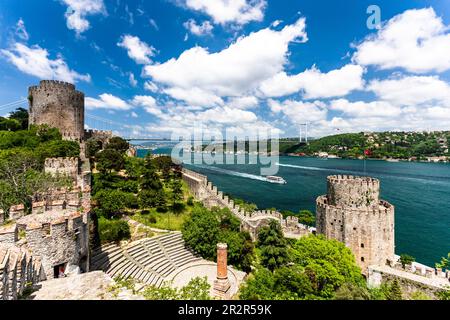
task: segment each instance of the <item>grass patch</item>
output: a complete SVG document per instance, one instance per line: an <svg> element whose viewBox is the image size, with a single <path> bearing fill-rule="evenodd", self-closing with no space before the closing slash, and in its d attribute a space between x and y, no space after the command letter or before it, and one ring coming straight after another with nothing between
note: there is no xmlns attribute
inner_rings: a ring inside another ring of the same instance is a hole
<svg viewBox="0 0 450 320"><path fill-rule="evenodd" d="M183 213L177 214L169 211L165 213L158 212L154 208L146 210L150 213L146 214L139 212L130 217L132 219L141 223L147 226L154 228L175 231L180 231L183 224L188 218L190 216L191 208L188 207Z"/></svg>

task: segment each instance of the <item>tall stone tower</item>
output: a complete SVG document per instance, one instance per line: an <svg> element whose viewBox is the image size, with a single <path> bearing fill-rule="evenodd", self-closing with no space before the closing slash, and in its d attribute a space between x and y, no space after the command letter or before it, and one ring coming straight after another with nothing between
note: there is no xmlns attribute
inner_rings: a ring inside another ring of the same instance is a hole
<svg viewBox="0 0 450 320"><path fill-rule="evenodd" d="M379 199L380 189L380 180L368 177L358 177L342 175L328 177L328 194L317 198L317 220L316 225L318 233L323 234L328 238L343 242L354 254L363 274L367 274L368 267L372 265L383 265L394 258L394 206L387 202Z"/></svg>
<svg viewBox="0 0 450 320"><path fill-rule="evenodd" d="M82 142L84 135L84 94L76 90L73 84L57 81L45 80L40 82L39 86L33 86L29 88L29 120L30 125L39 125L46 124L59 129L64 139Z"/></svg>

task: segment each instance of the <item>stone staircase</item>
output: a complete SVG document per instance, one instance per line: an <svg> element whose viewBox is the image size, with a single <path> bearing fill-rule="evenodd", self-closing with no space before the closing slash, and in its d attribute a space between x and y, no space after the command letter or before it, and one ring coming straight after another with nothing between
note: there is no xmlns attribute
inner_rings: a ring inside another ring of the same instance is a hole
<svg viewBox="0 0 450 320"><path fill-rule="evenodd" d="M177 232L152 238L148 238L131 244L124 248L114 244L105 245L92 251L91 266L91 270L102 270L109 274L112 278L131 278L142 284L160 287L168 276L176 270L190 263L202 260L193 254L185 245L181 233Z"/></svg>

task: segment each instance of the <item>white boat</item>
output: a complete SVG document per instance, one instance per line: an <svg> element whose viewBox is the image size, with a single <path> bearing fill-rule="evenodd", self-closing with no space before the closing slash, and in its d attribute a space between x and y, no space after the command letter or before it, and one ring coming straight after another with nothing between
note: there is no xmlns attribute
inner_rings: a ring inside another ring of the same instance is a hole
<svg viewBox="0 0 450 320"><path fill-rule="evenodd" d="M267 182L277 184L287 184L287 183L282 177L274 176L267 176L266 179Z"/></svg>

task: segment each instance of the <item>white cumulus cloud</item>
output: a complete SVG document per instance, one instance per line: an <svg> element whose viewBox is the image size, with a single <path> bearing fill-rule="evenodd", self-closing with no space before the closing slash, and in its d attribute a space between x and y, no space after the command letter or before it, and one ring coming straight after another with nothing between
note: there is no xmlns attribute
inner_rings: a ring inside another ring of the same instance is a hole
<svg viewBox="0 0 450 320"><path fill-rule="evenodd" d="M75 31L79 35L86 31L90 28L90 23L87 19L87 16L101 14L106 15L106 8L103 0L60 0L68 7L65 15L67 23L68 28Z"/></svg>
<svg viewBox="0 0 450 320"><path fill-rule="evenodd" d="M424 9L418 9L408 10L392 18L374 35L367 37L363 42L356 46L356 52L353 57L354 61L362 65L374 65L382 69L402 68L410 72L418 73L435 72L442 72L450 69L450 26L446 26L443 22L441 18L437 16L433 8L428 8Z"/></svg>
<svg viewBox="0 0 450 320"><path fill-rule="evenodd" d="M86 97L85 104L88 109L99 109L120 110L128 110L132 109L132 106L122 99L111 94L104 93L99 96L99 98Z"/></svg>
<svg viewBox="0 0 450 320"><path fill-rule="evenodd" d="M205 21L199 25L194 19L190 19L183 24L183 25L190 33L195 35L197 36L210 35L214 27L213 26L209 21Z"/></svg>
<svg viewBox="0 0 450 320"><path fill-rule="evenodd" d="M261 92L268 97L280 97L296 93L301 91L305 99L327 98L332 97L345 96L354 90L363 89L364 83L363 77L364 69L358 65L349 64L339 69L324 73L314 67L296 75L291 76L287 75L284 71L277 74L273 77L263 82L260 87Z"/></svg>
<svg viewBox="0 0 450 320"><path fill-rule="evenodd" d="M397 79L375 80L371 81L367 87L367 90L373 91L380 99L388 101L397 105L415 105L429 103L445 104L450 107L450 85L436 76L404 76Z"/></svg>
<svg viewBox="0 0 450 320"><path fill-rule="evenodd" d="M185 0L185 6L191 9L202 12L210 16L216 24L222 24L233 23L239 25L243 25L252 21L262 21L264 17L264 11L267 4L265 0Z"/></svg>
<svg viewBox="0 0 450 320"><path fill-rule="evenodd" d="M74 83L80 81L90 82L91 78L89 74L84 75L70 69L64 59L60 56L53 60L49 58L49 52L45 49L37 45L29 47L20 43L16 43L9 49L2 49L1 52L7 59L11 63L17 67L21 71L27 74L43 79L51 79L64 81Z"/></svg>
<svg viewBox="0 0 450 320"><path fill-rule="evenodd" d="M120 41L117 45L127 50L128 56L132 59L138 64L151 64L151 59L155 54L155 48L140 40L139 37L128 35L123 35Z"/></svg>
<svg viewBox="0 0 450 320"><path fill-rule="evenodd" d="M183 96L189 98L187 93L198 92L209 93L209 99L205 102L220 101L215 97L242 96L249 91L256 89L262 81L273 77L284 69L289 51L289 44L294 41L302 42L307 41L305 18L300 18L295 24L285 26L282 30L278 31L267 28L240 38L227 48L219 52L211 53L206 49L201 47L195 47L183 52L178 58L173 58L164 63L156 65L147 65L144 69L144 75L151 77L154 81L169 88L167 92L177 99L184 99Z"/></svg>

